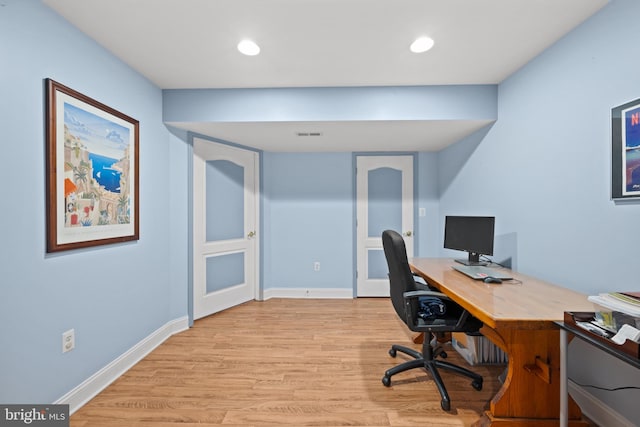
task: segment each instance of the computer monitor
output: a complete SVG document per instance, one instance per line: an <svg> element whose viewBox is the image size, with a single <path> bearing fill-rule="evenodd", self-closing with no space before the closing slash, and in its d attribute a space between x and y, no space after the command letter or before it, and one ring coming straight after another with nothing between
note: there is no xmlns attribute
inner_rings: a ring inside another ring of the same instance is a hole
<svg viewBox="0 0 640 427"><path fill-rule="evenodd" d="M480 261L480 255L493 255L494 235L495 217L465 216L445 216L444 244L444 248L468 252L468 259L456 259L456 261L466 265L485 265L486 263Z"/></svg>

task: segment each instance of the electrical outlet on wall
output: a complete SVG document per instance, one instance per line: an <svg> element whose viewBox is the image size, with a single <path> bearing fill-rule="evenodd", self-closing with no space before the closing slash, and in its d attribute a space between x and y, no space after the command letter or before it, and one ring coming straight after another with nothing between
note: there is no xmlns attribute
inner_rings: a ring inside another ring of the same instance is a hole
<svg viewBox="0 0 640 427"><path fill-rule="evenodd" d="M62 352L64 353L73 350L75 347L75 335L74 328L62 333Z"/></svg>
<svg viewBox="0 0 640 427"><path fill-rule="evenodd" d="M314 271L320 271L320 262L314 262L314 267L313 265Z"/></svg>

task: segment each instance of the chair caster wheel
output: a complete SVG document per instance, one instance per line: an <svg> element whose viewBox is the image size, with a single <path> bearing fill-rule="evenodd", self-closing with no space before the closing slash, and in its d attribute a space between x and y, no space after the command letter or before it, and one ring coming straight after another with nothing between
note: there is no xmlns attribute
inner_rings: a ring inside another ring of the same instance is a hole
<svg viewBox="0 0 640 427"><path fill-rule="evenodd" d="M482 380L473 380L471 384L474 389L478 391L482 390L483 382Z"/></svg>
<svg viewBox="0 0 640 427"><path fill-rule="evenodd" d="M397 354L397 351L393 348L391 348L388 353L389 353L390 356L395 358Z"/></svg>
<svg viewBox="0 0 640 427"><path fill-rule="evenodd" d="M450 411L450 403L449 401L441 400L441 408L445 411Z"/></svg>
<svg viewBox="0 0 640 427"><path fill-rule="evenodd" d="M442 359L446 359L447 358L447 354L444 350L440 352L438 356L442 358Z"/></svg>
<svg viewBox="0 0 640 427"><path fill-rule="evenodd" d="M385 375L382 379L383 386L390 387L391 383L391 381L390 377L386 376Z"/></svg>

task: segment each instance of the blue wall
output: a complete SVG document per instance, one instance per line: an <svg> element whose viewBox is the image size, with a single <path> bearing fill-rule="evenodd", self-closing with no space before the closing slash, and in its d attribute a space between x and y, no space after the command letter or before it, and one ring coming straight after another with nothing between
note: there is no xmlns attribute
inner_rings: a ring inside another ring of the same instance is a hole
<svg viewBox="0 0 640 427"><path fill-rule="evenodd" d="M417 158L417 165L415 173L416 179L417 200L414 206L417 209L424 208L425 212L425 216L418 216L416 230L416 245L415 252L416 256L427 257L435 257L439 256L442 249L443 239L443 234L441 229L439 193L439 170L440 170L438 153L430 152L419 152Z"/></svg>
<svg viewBox="0 0 640 427"><path fill-rule="evenodd" d="M439 153L442 214L472 210L495 213L497 217L497 233L517 232L518 236L519 267L521 271L588 293L616 290L638 274L634 259L636 236L629 230L640 214L639 205L616 205L610 199L610 108L640 96L640 58L636 44L640 31L633 18L640 10L640 1L616 0L499 86L498 120L480 141L469 138Z"/></svg>
<svg viewBox="0 0 640 427"><path fill-rule="evenodd" d="M274 288L353 288L354 269L353 250L353 225L354 213L352 176L353 170L351 153L264 153L263 165L264 211L264 290ZM321 266L320 271L313 271L313 264L316 260Z"/></svg>
<svg viewBox="0 0 640 427"><path fill-rule="evenodd" d="M282 153L264 152L263 157L264 251L263 286L265 290L276 288L339 288L351 291L354 285L355 256L354 235L355 199L353 153ZM417 197L415 206L425 208L425 217L418 217L416 251L421 256L438 256L442 243L439 227L439 208L437 178L437 153L424 152L417 155L415 179ZM316 260L322 264L319 272L313 271L313 264Z"/></svg>
<svg viewBox="0 0 640 427"><path fill-rule="evenodd" d="M0 403L53 402L166 323L186 314L186 276L184 272L184 257L175 248L183 244L186 228L182 208L174 208L171 202L184 203L177 189L185 179L170 180L173 174L169 156L185 152L179 140L170 136L162 122L162 95L159 89L111 55L37 0L3 0L0 9L0 123L3 133L0 143L4 150L0 175L3 190L0 214L0 340L3 346L0 356ZM45 177L44 78L51 78L114 108L140 121L140 241L51 254L45 251ZM61 354L62 331L75 328L76 347L71 353Z"/></svg>
<svg viewBox="0 0 640 427"><path fill-rule="evenodd" d="M222 89L167 89L163 91L163 118L166 123L223 122L248 122L378 120L454 120L495 121L497 108L496 85L451 85L447 86L357 87Z"/></svg>
<svg viewBox="0 0 640 427"><path fill-rule="evenodd" d="M440 216L458 212L479 212L496 214L496 234L516 234L516 251L519 271L589 294L601 292L639 288L637 255L638 235L635 225L640 217L640 205L616 205L610 199L610 108L640 97L640 56L638 52L640 4L637 0L614 0L597 14L499 86L498 120L482 138L471 137L439 153ZM640 384L640 372L630 370L608 356L591 351L583 343L575 342L572 346L571 377L582 383L610 387ZM640 390L608 391L588 390L630 420L640 420Z"/></svg>

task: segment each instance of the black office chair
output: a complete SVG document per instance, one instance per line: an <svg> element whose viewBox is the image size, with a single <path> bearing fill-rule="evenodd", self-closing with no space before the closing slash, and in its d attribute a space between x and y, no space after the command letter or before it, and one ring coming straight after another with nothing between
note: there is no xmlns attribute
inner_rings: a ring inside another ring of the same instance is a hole
<svg viewBox="0 0 640 427"><path fill-rule="evenodd" d="M483 326L481 322L460 306L448 298L445 294L431 290L427 290L416 284L409 266L404 240L401 235L392 230L387 230L382 233L383 246L389 270L390 288L390 294L393 305L398 315L405 323L411 331L424 333L422 353L410 348L394 344L389 351L390 356L395 357L398 351L415 358L389 369L385 373L382 382L388 388L391 384L391 377L395 374L416 368L422 368L430 373L441 395L441 408L446 411L450 410L450 398L437 368L448 370L472 378L472 387L477 390L482 390L483 377L464 368L442 360L436 360L430 341L430 335L448 332L477 332ZM424 314L420 312L420 297L434 297L445 303L446 312L440 316L429 318Z"/></svg>

